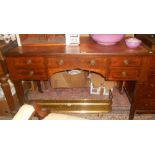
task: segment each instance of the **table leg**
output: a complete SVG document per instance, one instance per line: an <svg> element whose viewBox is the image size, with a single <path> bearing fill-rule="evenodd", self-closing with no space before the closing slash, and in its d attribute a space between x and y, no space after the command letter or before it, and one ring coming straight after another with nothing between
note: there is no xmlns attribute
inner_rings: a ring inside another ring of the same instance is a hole
<svg viewBox="0 0 155 155"><path fill-rule="evenodd" d="M6 100L8 104L9 110L10 112L14 112L12 111L15 110L15 106L13 97L11 91L10 86L8 82L8 78L6 75L5 77L1 77L0 80L2 89L4 93Z"/></svg>
<svg viewBox="0 0 155 155"><path fill-rule="evenodd" d="M41 85L41 81L37 81L38 92L39 91L40 93L44 93L43 92Z"/></svg>
<svg viewBox="0 0 155 155"><path fill-rule="evenodd" d="M131 108L130 110L129 119L130 120L132 120L134 117L135 110Z"/></svg>
<svg viewBox="0 0 155 155"><path fill-rule="evenodd" d="M129 120L132 120L134 118L135 110L135 106L134 101L131 101L131 104L129 116Z"/></svg>
<svg viewBox="0 0 155 155"><path fill-rule="evenodd" d="M19 100L19 104L22 105L23 105L25 100L23 87L22 82L23 81L13 81L16 91L17 96Z"/></svg>
<svg viewBox="0 0 155 155"><path fill-rule="evenodd" d="M124 82L123 81L119 81L117 82L118 86L118 89L120 94L123 93L123 88Z"/></svg>

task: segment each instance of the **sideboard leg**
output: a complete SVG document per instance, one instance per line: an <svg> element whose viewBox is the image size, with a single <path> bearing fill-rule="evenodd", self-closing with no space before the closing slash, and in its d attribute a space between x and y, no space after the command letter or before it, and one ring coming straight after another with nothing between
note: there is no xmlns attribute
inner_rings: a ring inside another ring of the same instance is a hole
<svg viewBox="0 0 155 155"><path fill-rule="evenodd" d="M117 82L118 86L118 89L120 94L124 93L123 92L123 88L124 82L123 81L119 81Z"/></svg>
<svg viewBox="0 0 155 155"><path fill-rule="evenodd" d="M135 109L133 105L132 106L133 102L131 105L129 116L129 120L133 120L134 119Z"/></svg>
<svg viewBox="0 0 155 155"><path fill-rule="evenodd" d="M41 85L41 81L37 81L38 92L39 91L40 93L44 93L43 92Z"/></svg>
<svg viewBox="0 0 155 155"><path fill-rule="evenodd" d="M131 112L129 115L129 120L133 120L134 118L134 113L132 114Z"/></svg>
<svg viewBox="0 0 155 155"><path fill-rule="evenodd" d="M22 81L13 81L16 91L17 96L19 100L19 104L22 105L23 105L25 100L24 96L24 92L23 88Z"/></svg>
<svg viewBox="0 0 155 155"><path fill-rule="evenodd" d="M98 117L101 118L103 117L103 113L98 113Z"/></svg>
<svg viewBox="0 0 155 155"><path fill-rule="evenodd" d="M5 96L7 103L8 103L9 111L12 112L15 110L15 106L13 96L12 95L10 86L8 82L8 77L6 76L1 78L0 77L1 86Z"/></svg>

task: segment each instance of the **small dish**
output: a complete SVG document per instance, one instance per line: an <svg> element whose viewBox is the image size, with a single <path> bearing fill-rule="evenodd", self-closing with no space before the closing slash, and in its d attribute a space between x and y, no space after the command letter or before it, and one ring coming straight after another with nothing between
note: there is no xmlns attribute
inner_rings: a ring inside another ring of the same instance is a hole
<svg viewBox="0 0 155 155"><path fill-rule="evenodd" d="M142 41L136 38L129 38L125 40L126 44L128 47L133 49L139 47Z"/></svg>

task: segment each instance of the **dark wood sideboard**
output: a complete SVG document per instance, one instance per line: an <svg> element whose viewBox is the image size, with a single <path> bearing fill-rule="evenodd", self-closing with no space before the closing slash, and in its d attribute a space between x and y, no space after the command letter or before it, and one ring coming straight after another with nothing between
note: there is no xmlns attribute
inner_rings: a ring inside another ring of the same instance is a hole
<svg viewBox="0 0 155 155"><path fill-rule="evenodd" d="M106 80L126 81L126 90L130 100L131 104L130 114L129 119L133 119L135 112L145 112L149 113L155 112L155 56L154 51L151 51L142 45L135 49L130 49L125 45L124 41L112 46L103 46L96 43L89 37L82 37L80 42L80 46L76 47L68 47L64 45L42 46L24 46L15 48L10 50L5 54L7 65L10 75L11 80L13 81L16 89L17 94L21 104L23 104L24 100L24 93L22 85L22 80L47 80L55 73L66 70L77 69L87 70L95 72L100 74L104 76Z"/></svg>

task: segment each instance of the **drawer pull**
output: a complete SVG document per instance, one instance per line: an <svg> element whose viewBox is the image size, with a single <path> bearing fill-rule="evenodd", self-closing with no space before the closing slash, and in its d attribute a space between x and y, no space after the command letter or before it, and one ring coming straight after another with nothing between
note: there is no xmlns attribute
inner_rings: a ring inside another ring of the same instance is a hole
<svg viewBox="0 0 155 155"><path fill-rule="evenodd" d="M91 60L90 63L91 66L93 66L97 63L96 62L95 60Z"/></svg>
<svg viewBox="0 0 155 155"><path fill-rule="evenodd" d="M30 71L29 74L31 76L35 75L34 74L34 71Z"/></svg>
<svg viewBox="0 0 155 155"><path fill-rule="evenodd" d="M151 54L154 52L150 51L148 52Z"/></svg>
<svg viewBox="0 0 155 155"><path fill-rule="evenodd" d="M67 106L70 107L71 105L71 103L68 103Z"/></svg>
<svg viewBox="0 0 155 155"><path fill-rule="evenodd" d="M125 65L128 65L129 63L129 61L127 60L125 60L123 61Z"/></svg>
<svg viewBox="0 0 155 155"><path fill-rule="evenodd" d="M122 76L125 77L127 76L127 73L126 72L122 72Z"/></svg>
<svg viewBox="0 0 155 155"><path fill-rule="evenodd" d="M30 59L28 59L26 63L27 64L32 64L32 60Z"/></svg>
<svg viewBox="0 0 155 155"><path fill-rule="evenodd" d="M147 97L151 97L151 94L147 94Z"/></svg>
<svg viewBox="0 0 155 155"><path fill-rule="evenodd" d="M59 65L63 65L64 64L64 60L62 58L59 62Z"/></svg>
<svg viewBox="0 0 155 155"><path fill-rule="evenodd" d="M150 84L151 87L154 88L154 84Z"/></svg>
<svg viewBox="0 0 155 155"><path fill-rule="evenodd" d="M146 102L145 106L147 107L148 105Z"/></svg>

